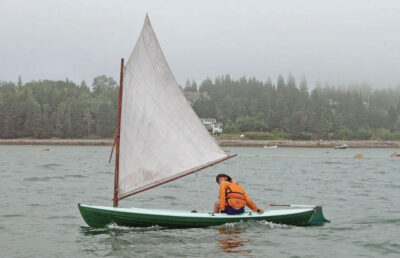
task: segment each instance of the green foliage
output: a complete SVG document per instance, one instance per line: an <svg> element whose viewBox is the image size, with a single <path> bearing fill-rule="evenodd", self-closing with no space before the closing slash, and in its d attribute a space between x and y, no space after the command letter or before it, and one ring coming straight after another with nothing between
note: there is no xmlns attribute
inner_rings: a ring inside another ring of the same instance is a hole
<svg viewBox="0 0 400 258"><path fill-rule="evenodd" d="M239 132L254 131L264 131L267 129L267 125L261 120L254 117L238 117L236 120L236 127Z"/></svg>
<svg viewBox="0 0 400 258"><path fill-rule="evenodd" d="M380 139L385 140L389 138L390 138L390 130L382 128L381 128L377 130L376 129L375 137Z"/></svg>
<svg viewBox="0 0 400 258"><path fill-rule="evenodd" d="M208 78L201 83L199 91L208 95L207 102L203 99L197 100L194 104L194 109L200 117L215 117L224 124L224 132L231 133L237 133L249 131L270 132L277 129L285 133L292 139L370 139L378 128L387 128L393 132L400 132L400 88L389 90L378 90L372 91L368 85L354 86L350 88L335 88L328 85L322 88L321 84L309 92L307 82L304 77L298 88L293 76L289 75L286 81L282 75L278 77L276 84L272 83L270 79L265 82L259 81L254 78L247 78L243 77L238 80L234 80L227 74L226 76L217 77L214 81ZM253 138L259 136L249 136Z"/></svg>
<svg viewBox="0 0 400 258"><path fill-rule="evenodd" d="M235 123L233 121L229 120L228 120L224 127L223 131L228 134L232 133L236 133L239 131L236 128Z"/></svg>
<svg viewBox="0 0 400 258"><path fill-rule="evenodd" d="M372 130L369 128L359 128L355 133L354 135L353 133L353 138L355 139L366 140L371 139L371 138L373 134Z"/></svg>
<svg viewBox="0 0 400 258"><path fill-rule="evenodd" d="M94 78L92 86L93 87L93 91L98 94L103 92L117 87L117 83L112 77L108 77L104 75L100 75L102 76L96 76L98 77ZM86 84L85 82L83 86L87 85Z"/></svg>
<svg viewBox="0 0 400 258"><path fill-rule="evenodd" d="M361 140L366 140L371 139L372 135L373 137L373 132L370 128L366 128L364 127L360 128L355 131L352 130L346 127L342 127L333 135L333 139L342 140L348 140L352 139Z"/></svg>
<svg viewBox="0 0 400 258"><path fill-rule="evenodd" d="M399 139L400 129L400 89L371 90L368 85L354 86L348 89L317 85L312 91L308 89L307 81L304 77L298 86L294 77L290 74L287 79L280 75L275 84L269 79L265 82L245 77L235 80L228 75L212 79L208 78L198 85L194 80L187 80L184 90L198 97L192 106L199 117L215 118L224 125L224 133L245 134L248 139L287 139L303 140L314 139L372 139L394 140ZM115 130L118 105L118 84L113 78L102 75L94 78L91 90L84 80L78 85L69 80L58 81L44 80L23 83L20 76L17 82L0 82L0 138L28 137L43 138L57 137L68 138L112 137Z"/></svg>
<svg viewBox="0 0 400 258"><path fill-rule="evenodd" d="M374 106L367 108L367 113L369 118L368 121L369 121L369 125L373 128L381 128L385 126L387 118L387 111L380 107Z"/></svg>
<svg viewBox="0 0 400 258"><path fill-rule="evenodd" d="M298 140L311 140L312 136L312 134L307 132L301 132L301 133L295 136L292 136L293 139Z"/></svg>
<svg viewBox="0 0 400 258"><path fill-rule="evenodd" d="M112 137L115 131L118 100L118 90L116 82L111 78L103 75L95 78L93 84L93 92L91 92L84 81L79 86L68 80L64 81L32 81L25 84L19 79L18 86L10 82L1 82L0 87L0 138L7 138L25 137L44 138L59 137L63 138L102 137Z"/></svg>
<svg viewBox="0 0 400 258"><path fill-rule="evenodd" d="M380 139L383 140L400 140L400 132L397 132L391 133L390 130L382 128L381 128L377 130L375 136Z"/></svg>
<svg viewBox="0 0 400 258"><path fill-rule="evenodd" d="M341 128L335 133L333 138L335 139L342 140L347 140L351 139L353 134L351 130L346 127L343 127Z"/></svg>
<svg viewBox="0 0 400 258"><path fill-rule="evenodd" d="M286 132L283 132L285 131L278 129L276 129L272 131L273 135L274 135L275 139L290 139L290 135Z"/></svg>
<svg viewBox="0 0 400 258"><path fill-rule="evenodd" d="M272 132L245 132L244 135L247 138L253 140L279 140L288 139L290 138L289 134L279 130L275 130Z"/></svg>
<svg viewBox="0 0 400 258"><path fill-rule="evenodd" d="M197 92L198 90L198 88L197 84L193 79L191 83L189 80L186 80L185 87L184 86L184 91L193 92Z"/></svg>

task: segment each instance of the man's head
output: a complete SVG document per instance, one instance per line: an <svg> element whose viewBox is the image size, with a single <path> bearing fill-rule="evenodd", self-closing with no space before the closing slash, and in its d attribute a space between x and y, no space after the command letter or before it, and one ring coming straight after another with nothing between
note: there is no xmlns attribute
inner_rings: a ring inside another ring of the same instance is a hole
<svg viewBox="0 0 400 258"><path fill-rule="evenodd" d="M216 177L216 182L219 184L224 181L228 181L230 182L232 181L231 177L225 174L218 174Z"/></svg>

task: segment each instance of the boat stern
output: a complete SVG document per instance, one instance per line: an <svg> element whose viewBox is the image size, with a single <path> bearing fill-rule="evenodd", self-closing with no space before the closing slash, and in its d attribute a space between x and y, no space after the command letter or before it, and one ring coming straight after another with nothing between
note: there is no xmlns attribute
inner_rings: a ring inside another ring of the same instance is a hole
<svg viewBox="0 0 400 258"><path fill-rule="evenodd" d="M323 206L315 206L314 208L314 212L313 216L312 216L310 221L310 225L323 225L325 223L329 223L330 221L325 218L323 214L322 207Z"/></svg>

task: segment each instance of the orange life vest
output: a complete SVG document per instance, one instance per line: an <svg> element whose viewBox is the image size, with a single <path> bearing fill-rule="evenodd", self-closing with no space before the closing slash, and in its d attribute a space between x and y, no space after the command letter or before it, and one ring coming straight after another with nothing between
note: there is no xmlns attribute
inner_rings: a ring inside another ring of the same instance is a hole
<svg viewBox="0 0 400 258"><path fill-rule="evenodd" d="M239 209L246 206L245 193L244 189L237 183L233 181L232 182L228 182L225 189L225 195L226 203L230 206L236 209Z"/></svg>

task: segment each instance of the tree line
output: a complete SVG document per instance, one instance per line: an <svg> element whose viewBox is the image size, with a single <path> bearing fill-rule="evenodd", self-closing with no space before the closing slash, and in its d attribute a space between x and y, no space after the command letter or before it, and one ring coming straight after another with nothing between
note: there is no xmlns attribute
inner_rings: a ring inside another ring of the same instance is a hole
<svg viewBox="0 0 400 258"><path fill-rule="evenodd" d="M305 78L298 83L291 74L286 79L280 75L276 82L259 80L245 77L235 80L227 75L213 79L207 78L198 85L195 81L187 81L183 88L187 95L195 96L192 105L199 117L215 118L224 124L224 133L246 133L250 138L265 139L280 138L303 139L370 139L375 137L387 140L400 138L400 88L392 89L373 89L365 84L344 88L317 84L315 88L309 89ZM57 137L62 138L103 137L112 137L115 132L118 103L118 84L113 78L103 75L95 77L90 88L83 80L79 85L67 79L63 81L46 80L23 83L20 77L17 83L0 81L0 138L16 138L25 137L44 138Z"/></svg>
<svg viewBox="0 0 400 258"><path fill-rule="evenodd" d="M49 80L37 81L31 81L23 85L20 78L17 84L10 82L0 82L0 138L16 138L23 137L46 138L54 137L67 138L78 138L90 136L99 137L110 137L114 134L116 123L118 100L118 89L116 81L113 78L103 75L97 77L93 80L92 89L89 89L85 81L78 85L67 79L64 81L53 81Z"/></svg>
<svg viewBox="0 0 400 258"><path fill-rule="evenodd" d="M215 117L224 124L224 133L257 132L266 132L255 134L247 134L252 138L268 139L277 136L277 138L306 139L365 139L378 138L386 140L400 139L400 88L372 90L367 84L355 85L346 88L327 85L323 86L319 83L311 90L309 89L305 77L298 84L293 76L289 75L286 79L280 75L275 84L269 79L265 82L252 78L243 77L237 80L232 79L229 75L219 77L214 80L206 79L198 87L195 81L186 81L185 91L192 92L198 92L200 97L194 102L193 106L199 117Z"/></svg>

